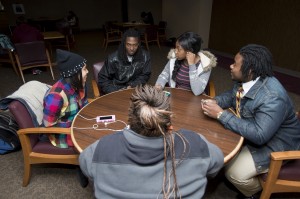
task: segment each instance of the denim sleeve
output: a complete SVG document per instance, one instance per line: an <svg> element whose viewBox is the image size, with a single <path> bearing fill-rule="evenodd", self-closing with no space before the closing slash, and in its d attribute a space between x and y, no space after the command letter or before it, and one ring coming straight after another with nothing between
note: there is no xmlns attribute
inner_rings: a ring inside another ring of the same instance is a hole
<svg viewBox="0 0 300 199"><path fill-rule="evenodd" d="M248 140L257 145L262 145L268 142L274 135L277 131L284 120L286 110L288 105L284 99L285 98L278 95L274 95L270 94L251 99L255 102L248 103L252 105L243 107L241 118L235 116L227 111L221 116L220 121L226 128L231 130L241 135Z"/></svg>
<svg viewBox="0 0 300 199"><path fill-rule="evenodd" d="M234 107L235 103L235 94L234 90L229 90L225 92L220 95L216 96L214 99L216 100L218 105L223 109L227 109L233 107Z"/></svg>

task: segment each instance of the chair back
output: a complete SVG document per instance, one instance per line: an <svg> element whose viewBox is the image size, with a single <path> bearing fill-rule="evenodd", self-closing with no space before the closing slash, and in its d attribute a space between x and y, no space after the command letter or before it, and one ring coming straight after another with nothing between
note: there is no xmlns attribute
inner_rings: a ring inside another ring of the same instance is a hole
<svg viewBox="0 0 300 199"><path fill-rule="evenodd" d="M167 22L165 21L159 21L158 28L158 33L159 37L163 40L166 40L166 32Z"/></svg>
<svg viewBox="0 0 300 199"><path fill-rule="evenodd" d="M98 75L104 64L103 60L102 62L98 62L93 64L93 71L94 77L93 75L94 79L92 81L92 86L95 99L96 98L104 94L100 91L102 90L98 87Z"/></svg>
<svg viewBox="0 0 300 199"><path fill-rule="evenodd" d="M43 41L36 41L32 42L20 43L15 44L16 52L21 66L25 66L35 64L44 64L48 63L48 58L46 53L46 49L45 42Z"/></svg>
<svg viewBox="0 0 300 199"><path fill-rule="evenodd" d="M104 46L106 51L108 44L108 43L117 42L121 42L122 40L122 32L118 29L117 29L113 26L107 23L104 26L103 24L104 37L103 48Z"/></svg>
<svg viewBox="0 0 300 199"><path fill-rule="evenodd" d="M35 127L33 123L33 121L27 109L21 102L17 100L13 100L8 106L9 111L11 112L15 119L19 127L19 129L22 129ZM38 135L31 135L30 138L30 142L32 147L37 143L38 139Z"/></svg>
<svg viewBox="0 0 300 199"><path fill-rule="evenodd" d="M49 67L52 77L53 81L54 79L54 74L52 68L52 64L49 53L47 49L44 41L32 41L34 42L19 43L15 44L15 56L19 71L21 75L21 77L24 83L25 83L24 75L23 74L23 70L35 67L41 67L41 66L45 67Z"/></svg>
<svg viewBox="0 0 300 199"><path fill-rule="evenodd" d="M93 64L93 69L94 79L97 83L98 81L98 74L102 68L104 64L104 61L100 62L98 62Z"/></svg>
<svg viewBox="0 0 300 199"><path fill-rule="evenodd" d="M158 34L158 26L156 25L148 25L150 26L146 26L145 29L144 33L141 36L141 42L145 43L146 45L147 50L149 50L149 43L152 42L156 42L159 48L160 48L160 46Z"/></svg>

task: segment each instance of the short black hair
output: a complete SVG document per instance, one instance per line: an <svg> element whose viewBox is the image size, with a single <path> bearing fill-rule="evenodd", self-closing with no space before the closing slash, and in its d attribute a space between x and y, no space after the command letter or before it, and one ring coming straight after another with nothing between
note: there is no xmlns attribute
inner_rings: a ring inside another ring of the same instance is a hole
<svg viewBox="0 0 300 199"><path fill-rule="evenodd" d="M120 45L119 46L118 51L118 55L120 59L124 61L125 60L127 60L126 45L126 41L127 37L133 37L138 39L139 45L139 49L138 47L136 54L134 55L138 55L142 54L140 52L140 34L137 30L130 28L131 29L127 29L124 33L122 37L122 40Z"/></svg>
<svg viewBox="0 0 300 199"><path fill-rule="evenodd" d="M274 75L273 72L273 60L271 52L264 46L255 44L250 44L245 46L240 49L239 54L243 57L243 61L241 69L244 81L245 80L250 80L249 78L251 78L251 80L254 80L258 77L264 78L268 76L270 77Z"/></svg>

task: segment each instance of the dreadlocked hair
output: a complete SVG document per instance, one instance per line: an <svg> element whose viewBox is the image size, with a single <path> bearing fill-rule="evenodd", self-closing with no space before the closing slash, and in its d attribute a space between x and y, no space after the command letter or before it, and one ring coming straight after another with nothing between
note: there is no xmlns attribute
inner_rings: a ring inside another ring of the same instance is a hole
<svg viewBox="0 0 300 199"><path fill-rule="evenodd" d="M64 78L67 83L71 84L75 91L76 89L76 92L79 92L80 89L83 89L83 85L82 72L80 69L78 72L73 75L69 77Z"/></svg>
<svg viewBox="0 0 300 199"><path fill-rule="evenodd" d="M126 47L126 39L129 37L133 37L138 39L139 43L139 48L138 48L136 53L134 54L134 58L138 58L142 57L142 54L140 46L140 33L136 30L131 28L131 29L126 30L122 37L122 39L121 43L118 48L118 55L119 59L123 61L128 60L127 56Z"/></svg>
<svg viewBox="0 0 300 199"><path fill-rule="evenodd" d="M202 38L197 34L193 32L186 32L182 34L177 38L177 41L182 48L186 51L189 51L195 54L199 54L198 53L201 49L201 45L203 42ZM176 60L175 62L174 69L172 73L172 79L175 81L177 73L178 73L179 69L182 64L184 60Z"/></svg>
<svg viewBox="0 0 300 199"><path fill-rule="evenodd" d="M186 152L187 145L187 141L181 133L169 131L169 127L171 126L171 119L172 113L170 110L170 106L169 97L162 91L152 86L146 84L145 86L140 85L136 87L135 92L131 97L131 102L129 110L129 120L130 128L141 135L149 137L158 137L162 136L164 145L164 170L163 183L161 191L164 199L167 199L173 196L173 198L178 198L179 189L177 184L176 171L176 167L181 163ZM184 145L184 149L180 157L179 161L176 161L175 147L174 140L174 134L180 138ZM169 155L171 158L171 168L168 172L167 162Z"/></svg>
<svg viewBox="0 0 300 199"><path fill-rule="evenodd" d="M240 49L239 53L243 58L243 63L241 69L244 81L245 80L254 80L259 76L263 79L268 76L270 77L274 75L272 70L273 66L273 60L271 52L265 47L261 45L254 44L250 44L245 46Z"/></svg>

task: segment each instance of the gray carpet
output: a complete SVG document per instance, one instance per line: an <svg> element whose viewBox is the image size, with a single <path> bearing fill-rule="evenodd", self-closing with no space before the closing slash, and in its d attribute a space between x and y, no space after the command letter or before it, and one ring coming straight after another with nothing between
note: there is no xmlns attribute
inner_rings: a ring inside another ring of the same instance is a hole
<svg viewBox="0 0 300 199"><path fill-rule="evenodd" d="M91 185L82 189L77 179L75 167L66 165L36 165L32 167L32 173L29 185L26 188L22 187L23 171L23 155L21 150L10 154L0 156L0 199L14 199L23 198L27 199L38 198L52 199L81 198L93 198L93 189ZM106 53L102 47L103 37L102 32L96 31L92 32L83 32L76 36L76 49L71 50L85 57L88 61L88 66L90 73L88 79L89 91L88 93L89 97L93 97L91 86L92 70L92 63L105 59L106 56L117 48L117 44L108 46ZM208 199L235 198L237 193L234 187L224 179L222 171L217 177L209 180L206 194L204 198ZM1 76L0 81L0 98L4 97L10 94L23 84L21 78L17 76L9 65L0 65L0 72ZM154 84L159 73L160 73L167 61L166 57L170 47L163 46L160 50L155 44L149 46L152 59L152 76L149 83ZM215 68L212 73L211 77L215 84L217 94L222 92L230 88L232 84L230 77L229 71L222 68ZM52 78L49 70L39 75L34 75L29 71L25 73L25 81L36 80L51 84L55 82ZM299 194L277 194L272 198L300 198ZM297 110L300 110L300 96L290 93L289 94L296 105ZM58 69L54 66L54 71L56 80L59 78Z"/></svg>

